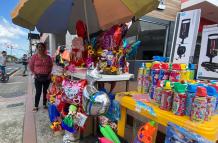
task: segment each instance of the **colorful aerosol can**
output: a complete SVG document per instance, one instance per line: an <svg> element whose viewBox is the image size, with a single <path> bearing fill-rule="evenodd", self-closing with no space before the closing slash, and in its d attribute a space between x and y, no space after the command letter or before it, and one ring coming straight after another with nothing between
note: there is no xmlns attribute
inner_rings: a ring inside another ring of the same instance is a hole
<svg viewBox="0 0 218 143"><path fill-rule="evenodd" d="M172 68L169 79L171 82L179 82L181 77L180 73L181 69L180 64L172 64L171 70Z"/></svg>
<svg viewBox="0 0 218 143"><path fill-rule="evenodd" d="M188 76L187 73L187 65L185 64L180 64L181 69L180 74L180 81L186 81L190 78L186 77Z"/></svg>
<svg viewBox="0 0 218 143"><path fill-rule="evenodd" d="M170 111L172 108L173 96L173 92L171 86L172 88L171 83L170 81L165 81L164 88L162 92L161 101L160 108L164 110Z"/></svg>
<svg viewBox="0 0 218 143"><path fill-rule="evenodd" d="M154 97L156 86L152 86L151 84L149 91L149 95L152 100Z"/></svg>
<svg viewBox="0 0 218 143"><path fill-rule="evenodd" d="M148 93L149 91L151 81L150 77L151 69L152 64L151 63L147 63L146 62L144 71L143 76L144 76L142 85L143 87L143 93Z"/></svg>
<svg viewBox="0 0 218 143"><path fill-rule="evenodd" d="M215 92L213 96L216 97L216 101L215 114L218 114L218 85L214 84L212 84L210 85L216 89L216 94Z"/></svg>
<svg viewBox="0 0 218 143"><path fill-rule="evenodd" d="M188 71L187 69L187 74L188 80L193 80L195 75L195 71L196 67L195 64L189 64Z"/></svg>
<svg viewBox="0 0 218 143"><path fill-rule="evenodd" d="M145 67L143 62L141 66L138 70L138 74L137 81L138 82L137 87L137 91L140 93L142 93L143 84L143 80L144 76L143 78L144 69Z"/></svg>
<svg viewBox="0 0 218 143"><path fill-rule="evenodd" d="M207 106L207 95L206 88L204 87L197 87L197 90L196 95L193 101L192 106L191 114L190 119L193 121L202 123L203 122L204 122L206 114Z"/></svg>
<svg viewBox="0 0 218 143"><path fill-rule="evenodd" d="M212 96L207 96L207 105L206 110L205 121L207 121L211 120L211 118L214 113L214 107L215 109L214 104L215 102L216 104L216 98Z"/></svg>
<svg viewBox="0 0 218 143"><path fill-rule="evenodd" d="M192 105L197 89L197 85L195 84L189 84L187 88L186 96L187 94L186 103L186 109L185 114L188 116L192 115L191 114Z"/></svg>
<svg viewBox="0 0 218 143"><path fill-rule="evenodd" d="M217 101L217 95L216 88L215 88L212 86L208 86L206 87L207 91L207 96L208 94L207 100L210 105L211 103L212 109L212 115L215 114ZM209 112L211 111L209 110L208 110Z"/></svg>
<svg viewBox="0 0 218 143"><path fill-rule="evenodd" d="M158 106L159 107L161 103L162 89L163 91L163 89L161 85L161 81L159 81L155 89L153 90L155 90L154 93L153 98L154 104Z"/></svg>
<svg viewBox="0 0 218 143"><path fill-rule="evenodd" d="M172 112L176 115L182 116L185 115L186 104L186 100L187 96L185 92L187 87L187 86L188 85L184 84L179 83L179 84L174 85L174 90L175 90L174 92L173 99Z"/></svg>
<svg viewBox="0 0 218 143"><path fill-rule="evenodd" d="M159 80L169 80L170 72L169 68L169 64L167 63L163 63L162 62L160 71L159 76Z"/></svg>
<svg viewBox="0 0 218 143"><path fill-rule="evenodd" d="M161 69L160 65L162 65L158 62L154 62L151 69L151 80L152 84L150 85L155 86L156 86L158 82L159 79L160 67Z"/></svg>

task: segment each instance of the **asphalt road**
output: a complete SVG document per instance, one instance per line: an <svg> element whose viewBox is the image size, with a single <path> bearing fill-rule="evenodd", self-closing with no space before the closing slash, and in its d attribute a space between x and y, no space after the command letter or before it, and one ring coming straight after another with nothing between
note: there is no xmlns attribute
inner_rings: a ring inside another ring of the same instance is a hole
<svg viewBox="0 0 218 143"><path fill-rule="evenodd" d="M0 83L0 116L0 143L22 143L23 123L25 107L24 105L25 101L25 95L27 92L27 86L28 76L24 77L22 75L22 71L21 69L16 72L10 76L10 79L8 83ZM21 67L21 65L11 65L7 67L7 72L11 72L15 70L17 68Z"/></svg>

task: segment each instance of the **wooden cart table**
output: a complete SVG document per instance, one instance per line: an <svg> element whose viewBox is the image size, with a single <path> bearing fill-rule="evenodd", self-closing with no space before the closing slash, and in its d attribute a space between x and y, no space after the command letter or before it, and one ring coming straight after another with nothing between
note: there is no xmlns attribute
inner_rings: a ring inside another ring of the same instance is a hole
<svg viewBox="0 0 218 143"><path fill-rule="evenodd" d="M211 141L216 142L218 139L218 115L214 115L210 121L206 121L203 123L196 123L191 121L188 116L179 116L175 115L171 112L162 110L156 106L150 103L145 103L149 106L152 107L155 113L156 113L156 117L155 117L151 115L146 111L142 109L140 110L142 111L136 111L136 101L130 96L121 96L117 95L116 98L116 100L120 103L121 107L121 118L118 122L118 135L122 137L124 137L125 130L127 109L132 111L137 112L144 117L155 121L160 124L166 127L169 121L170 122L171 122L189 130L190 130L202 136ZM133 92L132 94L136 93L137 92Z"/></svg>

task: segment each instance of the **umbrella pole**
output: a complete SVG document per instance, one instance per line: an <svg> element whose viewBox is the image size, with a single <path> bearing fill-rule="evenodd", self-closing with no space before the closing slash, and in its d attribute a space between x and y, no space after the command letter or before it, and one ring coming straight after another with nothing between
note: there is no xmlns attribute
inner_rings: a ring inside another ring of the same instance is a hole
<svg viewBox="0 0 218 143"><path fill-rule="evenodd" d="M87 27L87 34L88 42L90 42L89 29L88 19L87 12L87 8L86 7L87 3L86 5L86 0L83 0L84 10L85 15L85 19Z"/></svg>

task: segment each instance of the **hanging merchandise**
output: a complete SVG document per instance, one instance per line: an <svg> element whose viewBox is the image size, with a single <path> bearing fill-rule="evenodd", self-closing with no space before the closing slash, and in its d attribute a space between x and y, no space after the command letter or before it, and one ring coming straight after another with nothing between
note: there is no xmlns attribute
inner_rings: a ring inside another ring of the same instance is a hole
<svg viewBox="0 0 218 143"><path fill-rule="evenodd" d="M218 58L218 25L216 24L214 25L210 25L204 26L202 34L201 47L199 59L198 66L197 78L214 79L218 79Z"/></svg>
<svg viewBox="0 0 218 143"><path fill-rule="evenodd" d="M82 94L83 90L87 83L86 80L82 80L78 81L66 79L64 81L63 79L62 85L64 92L65 93L67 98L65 99L69 101L69 103L76 105L78 105L78 106L82 104Z"/></svg>
<svg viewBox="0 0 218 143"><path fill-rule="evenodd" d="M179 83L174 85L174 89L175 91L173 97L174 95L173 99L172 112L177 115L181 116L185 115L186 104L186 100L187 96L185 92L187 87L187 85Z"/></svg>
<svg viewBox="0 0 218 143"><path fill-rule="evenodd" d="M172 86L170 81L168 80L166 80L164 84L164 87L162 92L161 101L160 108L164 110L170 111L172 107L173 95Z"/></svg>
<svg viewBox="0 0 218 143"><path fill-rule="evenodd" d="M112 141L104 137L100 138L99 137L99 142L102 143L114 143Z"/></svg>
<svg viewBox="0 0 218 143"><path fill-rule="evenodd" d="M63 67L67 66L69 62L71 59L69 51L67 51L65 46L63 45L61 46L59 46L56 52L55 61L56 65L59 66Z"/></svg>
<svg viewBox="0 0 218 143"><path fill-rule="evenodd" d="M134 141L134 143L154 143L155 141L157 129L157 126L155 122L153 121L149 121L151 122L148 122L144 125L138 130L137 136Z"/></svg>
<svg viewBox="0 0 218 143"><path fill-rule="evenodd" d="M97 78L101 78L98 76L98 72L96 68L93 70L91 70L87 72L88 84L84 89L83 92L83 96L82 100L83 106L84 111L89 115L99 115L103 114L107 112L110 106L110 100L108 96L105 92L101 91L99 91L95 88L94 83L96 79Z"/></svg>
<svg viewBox="0 0 218 143"><path fill-rule="evenodd" d="M168 123L167 129L166 130L166 134L165 143L212 143L199 135L188 130L172 123Z"/></svg>
<svg viewBox="0 0 218 143"><path fill-rule="evenodd" d="M87 27L85 23L83 21L79 20L76 22L76 33L78 36L79 37L83 38L85 40L87 37Z"/></svg>
<svg viewBox="0 0 218 143"><path fill-rule="evenodd" d="M106 126L100 126L100 131L104 137L108 139L114 143L121 143L119 139L115 133L114 132L109 125L104 125Z"/></svg>
<svg viewBox="0 0 218 143"><path fill-rule="evenodd" d="M73 64L77 67L84 67L85 65L83 54L83 53L85 50L83 43L83 39L80 37L75 37L72 41L72 59L71 64Z"/></svg>

